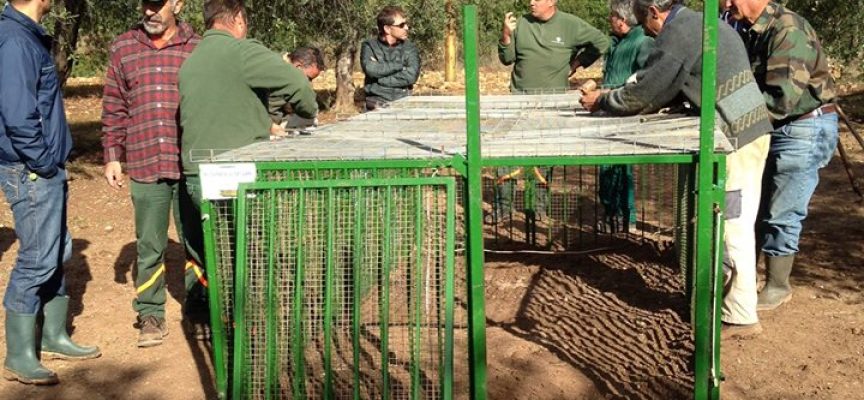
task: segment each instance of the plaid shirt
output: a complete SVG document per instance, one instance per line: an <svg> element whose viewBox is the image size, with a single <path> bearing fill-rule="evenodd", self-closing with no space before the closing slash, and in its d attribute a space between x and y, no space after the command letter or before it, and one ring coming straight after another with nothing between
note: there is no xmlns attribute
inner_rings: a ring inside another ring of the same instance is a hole
<svg viewBox="0 0 864 400"><path fill-rule="evenodd" d="M127 173L132 180L151 184L161 179L179 179L181 175L178 122L179 92L177 86L177 76L181 65L199 42L200 38L187 23L180 23L176 34L162 49L157 49L140 25L116 38L111 48L111 60L104 87L102 112L104 162L127 161Z"/></svg>

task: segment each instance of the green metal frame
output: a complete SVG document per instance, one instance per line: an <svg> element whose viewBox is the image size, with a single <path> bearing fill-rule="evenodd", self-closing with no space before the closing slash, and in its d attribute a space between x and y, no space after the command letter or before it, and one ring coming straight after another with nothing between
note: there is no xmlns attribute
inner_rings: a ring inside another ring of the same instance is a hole
<svg viewBox="0 0 864 400"><path fill-rule="evenodd" d="M441 353L441 399L448 400L453 398L454 345L455 219L455 202L456 186L454 177L434 177L428 178L310 180L301 181L261 182L241 184L238 189L237 210L245 210L249 190L295 190L300 191L326 189L328 193L326 269L324 323L324 399L334 398L331 358L333 310L331 306L334 257L333 245L334 221L333 190L338 188L393 187L411 187L440 186L446 189L446 218L444 288L444 338ZM247 330L245 313L247 268L246 261L247 238L244 229L238 229L236 234L235 281L235 343L245 343ZM389 284L386 280L381 283L382 289L379 316L381 324L382 398L389 398L388 353L388 321L390 304ZM352 312L352 333L354 369L353 374L353 397L360 400L359 383L359 321L360 313L355 296ZM236 344L234 350L232 399L244 398L245 348ZM298 261L292 306L296 333L302 332L303 275L303 263ZM275 324L270 324L267 329L268 367L265 398L270 398L271 384L278 381L275 356ZM384 225L383 276L388 276L391 262L389 247L390 239L392 191L388 190ZM273 235L266 235L269 241L268 292L268 321L275 321L276 298L274 294ZM419 364L420 317L418 313L415 322L416 348L412 348L412 399L418 398L420 377ZM305 346L302 337L293 336L294 370L303 377ZM306 394L302 379L294 379L293 398L304 399ZM237 216L237 226L247 226L247 213L241 211ZM274 226L274 214L277 207L271 204L268 208L269 226ZM414 209L416 226L422 226L421 207ZM297 246L297 259L302 260L304 246ZM297 215L304 215L304 202L299 202ZM356 212L365 212L358 201ZM422 244L422 235L417 235L417 244ZM355 227L354 235L360 236L359 227ZM418 252L415 259L422 259L422 253ZM354 254L355 260L363 255ZM420 200L420 190L416 199Z"/></svg>

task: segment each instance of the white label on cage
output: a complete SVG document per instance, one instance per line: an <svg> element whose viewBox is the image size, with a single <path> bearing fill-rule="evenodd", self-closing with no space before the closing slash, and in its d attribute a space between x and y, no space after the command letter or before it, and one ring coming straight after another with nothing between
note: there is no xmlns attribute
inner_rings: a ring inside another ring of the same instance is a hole
<svg viewBox="0 0 864 400"><path fill-rule="evenodd" d="M237 196L238 187L240 183L250 183L255 181L256 177L256 171L255 164L251 163L236 163L232 164L200 164L200 170L201 188L202 198L212 200L233 198Z"/></svg>

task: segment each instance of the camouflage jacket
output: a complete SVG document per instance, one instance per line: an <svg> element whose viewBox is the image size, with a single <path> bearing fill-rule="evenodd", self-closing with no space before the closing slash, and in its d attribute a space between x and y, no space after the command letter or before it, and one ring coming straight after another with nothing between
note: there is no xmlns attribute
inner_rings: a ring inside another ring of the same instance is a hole
<svg viewBox="0 0 864 400"><path fill-rule="evenodd" d="M774 1L770 1L766 8L750 29L743 33L754 75L763 94L769 111L775 126L779 126L834 100L834 82L830 73L826 55L814 29L804 18Z"/></svg>

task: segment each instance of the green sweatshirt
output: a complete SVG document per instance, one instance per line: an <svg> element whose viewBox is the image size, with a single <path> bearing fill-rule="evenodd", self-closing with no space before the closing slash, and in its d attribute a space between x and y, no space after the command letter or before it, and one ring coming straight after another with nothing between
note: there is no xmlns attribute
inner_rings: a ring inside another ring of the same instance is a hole
<svg viewBox="0 0 864 400"><path fill-rule="evenodd" d="M254 40L238 40L225 31L217 30L207 30L199 44L183 64L179 72L178 83L180 96L181 155L184 175L198 175L198 163L208 156L269 139L271 122L267 107L267 94L283 97L291 104L295 113L304 118L314 118L317 113L316 95L309 81L302 71L284 61L281 56Z"/></svg>
<svg viewBox="0 0 864 400"><path fill-rule="evenodd" d="M654 41L652 37L645 35L642 25L635 25L627 34L622 37L613 36L611 45L605 61L603 75L603 88L613 89L624 85L629 77L644 66L650 52L654 45Z"/></svg>
<svg viewBox="0 0 864 400"><path fill-rule="evenodd" d="M574 58L578 60L581 66L587 68L605 53L609 46L608 38L601 32L580 18L568 13L556 11L548 21L540 21L529 14L518 19L516 29L512 34L510 43L506 45L499 43L499 59L505 65L515 64L511 79L511 91L529 91L550 90L563 91L569 89L570 61Z"/></svg>

